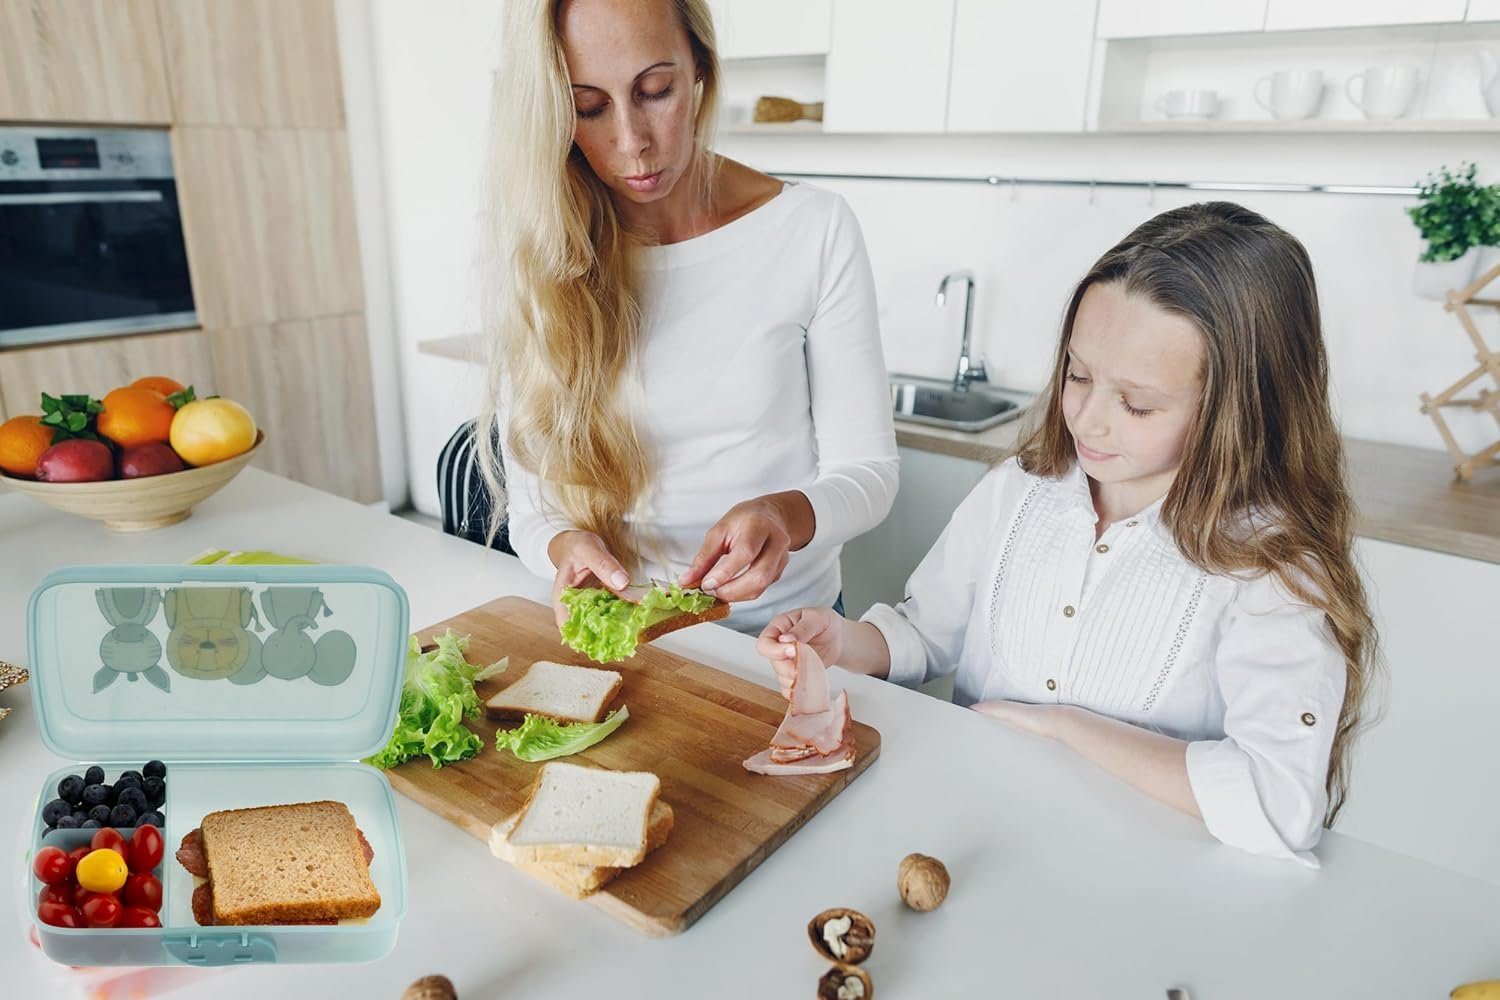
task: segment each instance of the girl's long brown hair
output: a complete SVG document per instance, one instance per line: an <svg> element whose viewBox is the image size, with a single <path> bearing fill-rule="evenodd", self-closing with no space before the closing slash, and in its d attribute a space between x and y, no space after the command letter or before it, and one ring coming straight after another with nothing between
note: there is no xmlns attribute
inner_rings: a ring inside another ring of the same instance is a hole
<svg viewBox="0 0 1500 1000"><path fill-rule="evenodd" d="M1100 258L1078 284L1067 307L1052 377L1039 407L1040 423L1020 449L1019 462L1030 473L1054 478L1070 470L1077 456L1061 407L1074 320L1085 292L1094 284L1111 284L1193 322L1203 335L1206 356L1203 395L1176 477L1163 502L1162 517L1184 557L1204 571L1219 574L1273 574L1294 598L1323 612L1346 662L1347 681L1325 783L1330 801L1324 823L1333 824L1347 796L1351 749L1378 666L1376 632L1352 551L1356 514L1346 483L1342 443L1329 403L1327 359L1321 333L1319 305L1310 258L1299 241L1263 217L1236 204L1214 201L1166 211L1141 225Z"/></svg>

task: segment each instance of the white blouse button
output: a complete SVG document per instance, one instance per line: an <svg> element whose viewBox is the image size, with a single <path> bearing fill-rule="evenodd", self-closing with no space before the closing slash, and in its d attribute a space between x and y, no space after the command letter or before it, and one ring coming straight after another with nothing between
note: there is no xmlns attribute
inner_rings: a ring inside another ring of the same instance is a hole
<svg viewBox="0 0 1500 1000"><path fill-rule="evenodd" d="M1304 725L1311 727L1316 724L1316 718L1311 712L1304 712L1301 716L1301 720Z"/></svg>
<svg viewBox="0 0 1500 1000"><path fill-rule="evenodd" d="M1096 551L1100 554L1104 554L1109 552L1110 548L1108 544L1102 543L1096 546Z"/></svg>
<svg viewBox="0 0 1500 1000"><path fill-rule="evenodd" d="M1057 686L1055 680L1049 678L1046 682L1046 686L1049 691L1055 691Z"/></svg>
<svg viewBox="0 0 1500 1000"><path fill-rule="evenodd" d="M1070 618L1074 617L1076 610L1073 605L1068 605L1063 608L1063 613L1065 617Z"/></svg>

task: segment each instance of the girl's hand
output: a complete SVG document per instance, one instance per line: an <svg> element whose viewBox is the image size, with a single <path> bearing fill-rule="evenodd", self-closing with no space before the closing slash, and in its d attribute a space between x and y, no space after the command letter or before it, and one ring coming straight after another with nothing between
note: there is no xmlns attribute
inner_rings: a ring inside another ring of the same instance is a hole
<svg viewBox="0 0 1500 1000"><path fill-rule="evenodd" d="M603 586L620 596L634 601L640 596L631 592L629 575L596 534L579 530L562 531L553 537L548 546L548 554L557 569L552 590L552 604L559 627L568 620L569 613L560 600L563 590L568 587L591 586Z"/></svg>
<svg viewBox="0 0 1500 1000"><path fill-rule="evenodd" d="M735 505L707 532L704 543L680 582L683 587L701 586L703 590L730 603L754 600L779 579L786 568L791 550L806 544L811 535L812 509L804 494L793 491L753 499Z"/></svg>
<svg viewBox="0 0 1500 1000"><path fill-rule="evenodd" d="M776 674L784 697L790 698L792 685L796 675L795 656L795 645L800 642L810 646L828 666L837 662L843 651L843 632L845 620L829 608L802 608L777 616L766 627L757 639L757 652L769 660Z"/></svg>
<svg viewBox="0 0 1500 1000"><path fill-rule="evenodd" d="M1059 709L1066 707L1053 704L1032 704L1003 700L993 700L972 704L971 709L997 720L1013 728L1049 739L1058 739L1056 724Z"/></svg>

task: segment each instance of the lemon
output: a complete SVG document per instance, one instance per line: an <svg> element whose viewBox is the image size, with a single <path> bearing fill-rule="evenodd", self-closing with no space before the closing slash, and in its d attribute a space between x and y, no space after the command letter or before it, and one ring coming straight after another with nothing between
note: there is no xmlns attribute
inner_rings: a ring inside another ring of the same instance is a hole
<svg viewBox="0 0 1500 1000"><path fill-rule="evenodd" d="M1457 987L1450 992L1451 1000L1500 1000L1500 980L1471 982Z"/></svg>
<svg viewBox="0 0 1500 1000"><path fill-rule="evenodd" d="M92 892L111 893L118 891L124 884L128 876L128 869L125 861L121 855L113 849L101 848L92 851L78 862L75 875L78 883L81 887Z"/></svg>
<svg viewBox="0 0 1500 1000"><path fill-rule="evenodd" d="M242 405L226 399L213 398L188 402L177 411L170 428L170 445L184 461L193 466L204 466L232 458L248 450L255 444L257 429L254 419Z"/></svg>

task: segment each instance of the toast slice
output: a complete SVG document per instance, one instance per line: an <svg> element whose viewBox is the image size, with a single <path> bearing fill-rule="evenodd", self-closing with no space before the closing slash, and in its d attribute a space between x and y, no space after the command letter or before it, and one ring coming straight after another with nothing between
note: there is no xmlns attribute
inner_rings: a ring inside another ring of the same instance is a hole
<svg viewBox="0 0 1500 1000"><path fill-rule="evenodd" d="M220 811L207 814L201 824L203 848L213 894L213 917L215 925L242 925L297 921L369 917L379 909L382 900L371 879L359 832L348 808L338 801L315 802Z"/></svg>
<svg viewBox="0 0 1500 1000"><path fill-rule="evenodd" d="M582 899L597 891L627 869L623 867L570 864L559 862L535 862L515 865L522 871L573 898ZM675 822L675 815L670 805L658 798L652 808L646 832L646 844L648 856L666 842ZM501 859L515 864L515 855L506 840L519 817L518 812L497 823L492 829L489 841L492 853Z"/></svg>
<svg viewBox="0 0 1500 1000"><path fill-rule="evenodd" d="M649 817L660 792L660 779L651 772L621 772L554 761L542 765L527 801L521 809L506 842L517 864L552 862L594 866L629 867L638 864L647 854Z"/></svg>
<svg viewBox="0 0 1500 1000"><path fill-rule="evenodd" d="M528 714L543 715L564 723L578 722L595 723L603 720L611 703L623 684L623 676L617 671L561 664L549 661L536 661L524 674L486 702L486 715L495 720L521 720Z"/></svg>
<svg viewBox="0 0 1500 1000"><path fill-rule="evenodd" d="M643 628L640 632L637 640L638 644L649 643L662 636L680 629L698 624L726 619L730 613L732 607L729 603L716 599L713 605L701 612L683 612L653 623Z"/></svg>

